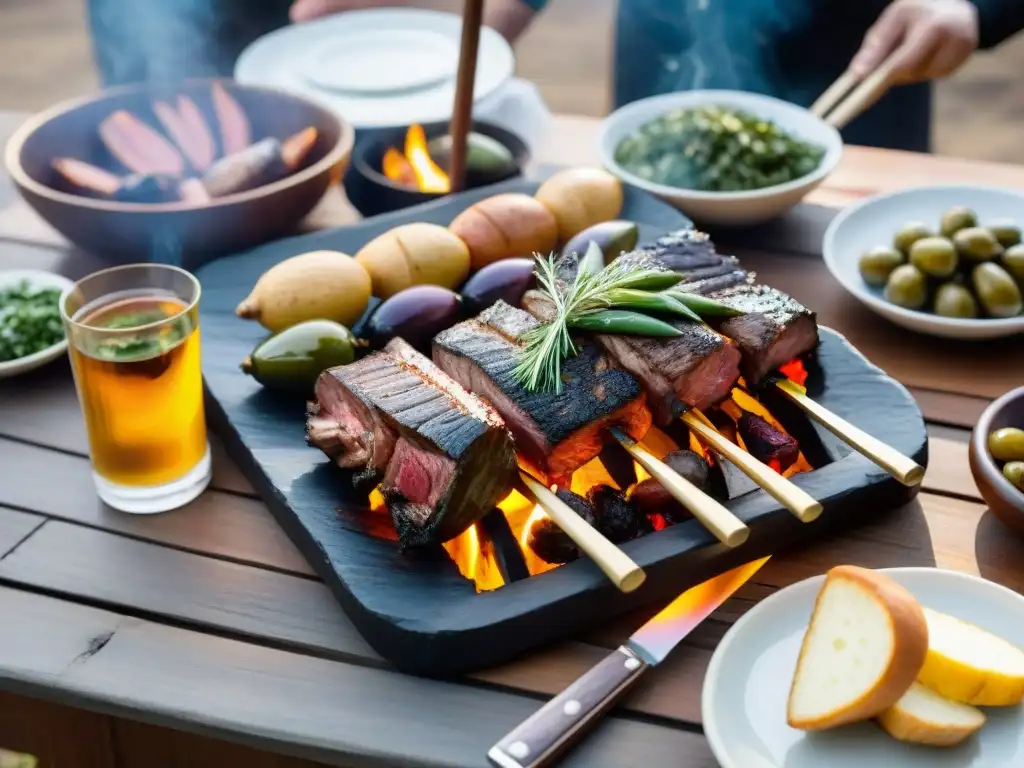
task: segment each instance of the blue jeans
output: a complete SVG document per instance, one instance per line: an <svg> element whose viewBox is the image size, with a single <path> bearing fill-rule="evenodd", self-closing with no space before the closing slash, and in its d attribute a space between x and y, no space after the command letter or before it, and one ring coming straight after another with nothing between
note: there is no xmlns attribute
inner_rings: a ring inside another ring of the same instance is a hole
<svg viewBox="0 0 1024 768"><path fill-rule="evenodd" d="M288 23L289 0L86 0L95 61L104 86L137 82L176 82L187 77L232 76L236 60L244 48L257 38Z"/></svg>

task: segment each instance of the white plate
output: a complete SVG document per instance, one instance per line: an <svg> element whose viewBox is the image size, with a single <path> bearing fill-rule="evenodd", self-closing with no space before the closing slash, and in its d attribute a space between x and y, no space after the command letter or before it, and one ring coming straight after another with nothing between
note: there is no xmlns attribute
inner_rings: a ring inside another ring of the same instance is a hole
<svg viewBox="0 0 1024 768"><path fill-rule="evenodd" d="M823 575L787 587L751 609L728 631L713 655L704 683L702 709L705 733L715 756L724 768L862 768L888 766L895 768L1003 768L1024 765L1024 712L1021 707L986 708L987 722L979 732L957 747L945 749L906 744L889 737L875 723L867 722L809 735L786 724L786 703L799 650ZM972 576L933 568L882 569L913 593L922 604L973 623L1024 648L1024 598L1009 589Z"/></svg>
<svg viewBox="0 0 1024 768"><path fill-rule="evenodd" d="M839 132L807 109L779 99L750 92L726 90L694 90L657 95L636 101L621 107L603 120L599 140L599 150L603 166L624 182L662 198L702 224L749 225L766 221L780 215L795 205L820 184L838 164L843 154L843 143ZM635 133L641 126L673 110L694 108L703 106L718 106L747 111L774 122L793 135L822 146L826 151L818 168L808 175L783 184L749 191L717 192L687 189L650 182L627 171L615 162L615 151L621 140Z"/></svg>
<svg viewBox="0 0 1024 768"><path fill-rule="evenodd" d="M73 282L67 278L53 273L35 270L9 270L0 272L0 289L8 288L26 279L32 288L55 288L63 291L72 286ZM58 358L66 353L68 344L66 338L56 344L29 356L10 361L0 362L0 379L7 378L33 370Z"/></svg>
<svg viewBox="0 0 1024 768"><path fill-rule="evenodd" d="M922 221L937 230L942 213L949 208L965 204L977 213L981 224L999 218L1009 218L1024 226L1024 194L1008 189L978 186L931 186L913 188L893 193L871 197L842 211L831 223L824 236L823 253L825 264L833 275L849 293L878 314L905 328L934 336L962 339L990 339L1024 333L1024 315L1002 319L960 319L940 317L930 313L901 308L884 300L882 289L868 286L859 274L858 261L863 252L874 246L891 244L894 235L902 224L912 221Z"/></svg>
<svg viewBox="0 0 1024 768"><path fill-rule="evenodd" d="M334 109L357 128L375 128L450 120L453 106L462 25L460 15L420 9L381 8L341 13L311 22L286 26L255 41L243 51L236 65L235 76L242 83L275 87L302 94ZM512 77L514 70L514 55L507 41L493 29L481 29L474 97L478 101L491 94Z"/></svg>

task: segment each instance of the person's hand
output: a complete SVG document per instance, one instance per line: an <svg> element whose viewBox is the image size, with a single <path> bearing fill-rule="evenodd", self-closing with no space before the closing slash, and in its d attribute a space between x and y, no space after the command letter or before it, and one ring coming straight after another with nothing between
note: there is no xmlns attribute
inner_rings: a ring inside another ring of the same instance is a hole
<svg viewBox="0 0 1024 768"><path fill-rule="evenodd" d="M290 17L293 22L307 21L331 14L347 11L373 7L398 5L402 3L393 0L294 0L290 8Z"/></svg>
<svg viewBox="0 0 1024 768"><path fill-rule="evenodd" d="M975 5L967 0L894 0L868 31L860 48L849 68L862 78L874 71L892 52L895 57L892 83L910 83L948 76L961 66L977 48L979 39L978 16Z"/></svg>

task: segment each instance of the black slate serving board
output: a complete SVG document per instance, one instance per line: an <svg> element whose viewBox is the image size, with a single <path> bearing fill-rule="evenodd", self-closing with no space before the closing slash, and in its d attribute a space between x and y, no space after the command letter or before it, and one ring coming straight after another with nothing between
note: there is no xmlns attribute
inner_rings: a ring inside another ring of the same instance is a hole
<svg viewBox="0 0 1024 768"><path fill-rule="evenodd" d="M235 318L234 309L266 269L290 256L319 248L353 253L372 238L403 222L426 221L445 225L472 203L501 191L535 192L538 183L516 180L341 228L279 241L208 264L197 272L203 287L201 310L204 375L208 392L208 419L278 520L374 648L398 668L418 674L444 676L501 662L528 648L568 636L633 607L666 601L686 588L748 560L900 506L918 491L901 485L779 399L764 398L819 469L798 476L795 482L824 504L825 512L815 523L801 524L760 489L729 501L728 506L752 527L749 541L734 551L721 546L695 519L627 543L623 548L649 575L641 589L626 596L614 588L591 561L584 559L479 595L442 550L402 555L393 541L372 537L365 528L365 500L352 493L347 477L304 441L304 402L267 392L237 369L240 361L266 333L256 324ZM921 413L907 390L870 363L837 334L825 329L809 388L817 401L924 464L927 457L927 438ZM680 213L644 193L628 188L622 218L638 221L644 241L688 222Z"/></svg>

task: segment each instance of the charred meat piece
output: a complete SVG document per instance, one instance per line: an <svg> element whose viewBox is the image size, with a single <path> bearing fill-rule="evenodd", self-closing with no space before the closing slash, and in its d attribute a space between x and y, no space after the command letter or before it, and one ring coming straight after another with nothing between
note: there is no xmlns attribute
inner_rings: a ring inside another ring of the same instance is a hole
<svg viewBox="0 0 1024 768"><path fill-rule="evenodd" d="M572 539L549 518L545 517L533 525L530 531L528 546L540 558L546 562L554 564L562 564L577 559L581 553ZM557 497L564 502L592 527L597 527L597 519L593 506L584 498L566 489L559 489L556 493Z"/></svg>
<svg viewBox="0 0 1024 768"><path fill-rule="evenodd" d="M614 544L621 544L653 531L653 527L647 516L625 498L623 494L608 486L596 486L588 492L587 499L596 511L599 531Z"/></svg>
<svg viewBox="0 0 1024 768"><path fill-rule="evenodd" d="M383 472L381 487L401 543L409 547L444 542L460 534L490 510L507 492L514 478L515 456L511 438L495 410L464 390L401 339L393 339L383 351L349 365L334 368L321 375L316 388L320 409L307 421L308 438L341 466Z"/></svg>
<svg viewBox="0 0 1024 768"><path fill-rule="evenodd" d="M739 286L713 295L715 299L744 313L738 316L725 319L718 324L719 331L738 344L742 354L741 370L748 386L756 387L765 376L781 365L814 349L818 343L818 331L815 314L794 299L769 286Z"/></svg>
<svg viewBox="0 0 1024 768"><path fill-rule="evenodd" d="M617 363L641 382L647 394L647 402L658 425L668 424L677 417L677 404L704 409L716 403L728 395L739 375L740 354L738 348L720 335L702 324L682 320L670 322L683 333L675 338L651 338L618 334L595 334L594 338ZM550 301L542 292L528 291L522 299L523 306L537 317L544 318L550 314Z"/></svg>
<svg viewBox="0 0 1024 768"><path fill-rule="evenodd" d="M521 336L539 322L529 314L500 301L475 318L462 322L436 336L433 345L433 357L438 366L467 389L490 403L502 416L515 438L516 448L522 459L548 481L563 479L600 453L605 441L605 428L615 424L636 439L642 439L652 421L640 385L627 373L612 366L596 345L584 344L577 355L563 363L563 390L560 394L527 391L513 375L521 348Z"/></svg>
<svg viewBox="0 0 1024 768"><path fill-rule="evenodd" d="M221 197L257 187L282 177L288 172L282 158L282 144L275 138L270 137L250 145L239 152L226 156L215 162L203 177L203 182L210 197Z"/></svg>
<svg viewBox="0 0 1024 768"><path fill-rule="evenodd" d="M789 467L797 460L799 453L799 445L794 438L778 429L759 415L744 411L738 422L738 429L749 452L760 461L766 464L776 462L780 471Z"/></svg>

